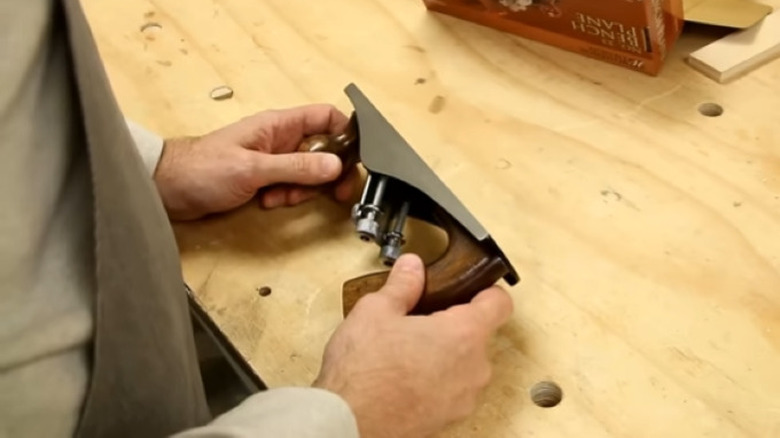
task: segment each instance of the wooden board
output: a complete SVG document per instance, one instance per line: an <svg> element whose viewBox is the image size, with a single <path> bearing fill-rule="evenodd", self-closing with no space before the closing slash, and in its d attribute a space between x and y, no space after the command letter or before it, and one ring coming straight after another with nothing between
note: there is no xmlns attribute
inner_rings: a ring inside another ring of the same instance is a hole
<svg viewBox="0 0 780 438"><path fill-rule="evenodd" d="M686 35L660 77L653 78L423 10L420 0L333 0L326 2L276 0L106 1L84 0L113 84L127 115L166 135L201 133L261 109L328 101L347 111L351 109L342 88L355 81L492 234L515 263L524 281L511 291L517 312L493 344L494 378L475 415L442 434L447 437L780 437L780 129L780 64L771 64L726 87L716 84L684 64L685 54L712 41L701 36ZM323 346L340 320L340 285L344 280L380 268L375 249L356 240L346 210L323 200L293 209L264 213L251 206L226 217L176 227L185 276L201 301L271 387L309 384L317 373ZM530 402L529 387L542 380L556 381L564 391L563 403L543 410ZM231 100L212 101L208 92L223 83L235 91ZM720 117L705 117L697 111L702 103L720 104L724 111ZM155 20L162 28L141 34L139 27ZM258 296L257 287L272 287L270 296ZM413 239L419 250L426 241Z"/></svg>
<svg viewBox="0 0 780 438"><path fill-rule="evenodd" d="M743 75L773 60L780 55L780 12L774 12L751 28L733 33L706 46L690 54L687 61L695 68L704 74L722 83L726 83Z"/></svg>

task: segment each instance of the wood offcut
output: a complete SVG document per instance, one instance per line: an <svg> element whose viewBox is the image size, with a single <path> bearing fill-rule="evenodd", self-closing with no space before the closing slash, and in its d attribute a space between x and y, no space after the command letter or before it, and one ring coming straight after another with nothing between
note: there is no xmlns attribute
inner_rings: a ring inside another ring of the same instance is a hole
<svg viewBox="0 0 780 438"><path fill-rule="evenodd" d="M705 75L721 83L727 83L748 73L780 56L780 12L774 12L766 17L763 21L747 29L735 32L700 49L690 54L687 59L691 66Z"/></svg>

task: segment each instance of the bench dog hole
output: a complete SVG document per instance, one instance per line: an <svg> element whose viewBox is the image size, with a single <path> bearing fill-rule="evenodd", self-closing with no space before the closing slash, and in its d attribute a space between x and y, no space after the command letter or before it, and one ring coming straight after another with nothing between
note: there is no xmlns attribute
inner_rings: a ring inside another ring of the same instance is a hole
<svg viewBox="0 0 780 438"><path fill-rule="evenodd" d="M530 393L532 401L538 406L546 408L553 407L559 404L563 398L563 394L561 389L555 382L544 381L536 384L531 388Z"/></svg>
<svg viewBox="0 0 780 438"><path fill-rule="evenodd" d="M718 117L720 116L725 112L722 106L718 104L709 102L707 103L703 103L699 106L698 111L703 115L707 117Z"/></svg>
<svg viewBox="0 0 780 438"><path fill-rule="evenodd" d="M234 92L232 88L227 86L223 85L222 86L218 86L212 89L209 94L212 99L218 101L229 99L233 96Z"/></svg>

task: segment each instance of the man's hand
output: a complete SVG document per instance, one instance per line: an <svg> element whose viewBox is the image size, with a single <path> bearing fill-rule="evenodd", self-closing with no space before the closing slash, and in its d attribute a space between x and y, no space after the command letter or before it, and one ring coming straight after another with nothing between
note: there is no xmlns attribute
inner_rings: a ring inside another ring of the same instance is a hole
<svg viewBox="0 0 780 438"><path fill-rule="evenodd" d="M464 418L474 410L478 394L490 381L491 369L487 354L487 345L494 332L507 321L513 310L512 300L504 290L496 286L483 291L468 304L456 306L429 316L406 316L421 297L424 285L424 266L416 255L404 255L397 260L384 287L379 291L361 298L326 347L321 373L313 385L339 394L349 403L357 419L361 438L425 437L438 432L451 422Z"/></svg>
<svg viewBox="0 0 780 438"><path fill-rule="evenodd" d="M348 118L331 105L309 105L290 109L263 111L201 137L191 137L167 140L154 176L157 187L170 218L174 220L188 220L197 219L208 214L226 211L241 206L253 198L260 189L279 184L285 185L271 188L264 192L260 201L265 208L296 205L318 194L317 186L334 181L342 172L341 161L333 154L305 152L295 152L304 138L311 135L336 133L345 128ZM334 195L338 201L347 201L356 189L358 173L352 168L348 177L336 187Z"/></svg>

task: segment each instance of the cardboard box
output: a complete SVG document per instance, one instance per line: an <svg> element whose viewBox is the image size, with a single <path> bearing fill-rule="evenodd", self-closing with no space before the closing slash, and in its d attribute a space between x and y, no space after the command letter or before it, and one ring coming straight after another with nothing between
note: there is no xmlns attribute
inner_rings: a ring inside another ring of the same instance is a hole
<svg viewBox="0 0 780 438"><path fill-rule="evenodd" d="M685 21L690 22L740 29L746 29L757 24L773 11L772 7L768 5L748 0L683 0Z"/></svg>
<svg viewBox="0 0 780 438"><path fill-rule="evenodd" d="M445 14L555 46L593 58L654 76L660 72L668 53L679 37L683 26L683 0L423 0L426 9Z"/></svg>

